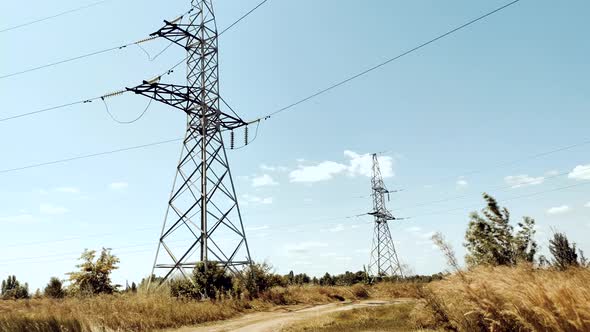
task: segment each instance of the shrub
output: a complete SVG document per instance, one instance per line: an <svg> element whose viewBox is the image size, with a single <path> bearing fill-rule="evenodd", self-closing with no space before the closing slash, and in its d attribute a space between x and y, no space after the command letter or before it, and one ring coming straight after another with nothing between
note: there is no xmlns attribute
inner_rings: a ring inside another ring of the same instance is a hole
<svg viewBox="0 0 590 332"><path fill-rule="evenodd" d="M171 289L171 294L176 297L199 299L207 298L212 299L216 299L228 293L232 290L233 283L233 279L226 271L223 267L214 262L210 261L206 263L198 263L194 269L190 280L186 279L177 279L172 281L170 285Z"/></svg>
<svg viewBox="0 0 590 332"><path fill-rule="evenodd" d="M21 285L14 275L7 278L7 279L2 281L1 287L1 291L2 299L24 299L29 298L29 293L28 284Z"/></svg>
<svg viewBox="0 0 590 332"><path fill-rule="evenodd" d="M117 291L118 285L113 285L110 276L113 270L118 268L119 259L115 256L111 254L111 249L103 248L99 256L96 259L96 251L92 250L85 250L82 254L80 258L84 262L78 265L79 271L69 273L71 284L70 289L73 294L82 295L111 294Z"/></svg>
<svg viewBox="0 0 590 332"><path fill-rule="evenodd" d="M47 285L44 290L44 295L51 298L62 298L65 296L65 292L63 288L63 285L61 280L55 277L52 277Z"/></svg>

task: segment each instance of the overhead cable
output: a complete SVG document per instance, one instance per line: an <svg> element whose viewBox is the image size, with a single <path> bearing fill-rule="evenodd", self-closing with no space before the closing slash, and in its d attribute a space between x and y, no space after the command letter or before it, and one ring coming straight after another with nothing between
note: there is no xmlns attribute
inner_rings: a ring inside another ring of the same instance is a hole
<svg viewBox="0 0 590 332"><path fill-rule="evenodd" d="M38 23L55 18L68 14L83 10L89 8L93 7L111 0L102 0L100 1L94 2L86 5L67 10L56 14L38 19L24 23L16 25L0 30L0 34L1 33L17 29Z"/></svg>

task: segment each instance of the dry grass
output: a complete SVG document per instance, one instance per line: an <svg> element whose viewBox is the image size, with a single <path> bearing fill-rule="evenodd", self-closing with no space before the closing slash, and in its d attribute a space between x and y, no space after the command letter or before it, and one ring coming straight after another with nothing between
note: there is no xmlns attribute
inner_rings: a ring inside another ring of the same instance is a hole
<svg viewBox="0 0 590 332"><path fill-rule="evenodd" d="M302 332L306 331L329 332L358 331L386 331L390 332L413 331L420 331L415 326L411 319L411 313L416 303L412 302L384 306L380 307L371 307L355 309L331 314L319 317L313 320L297 323L282 330L286 332Z"/></svg>
<svg viewBox="0 0 590 332"><path fill-rule="evenodd" d="M456 275L445 280L432 283L422 290L423 303L413 312L413 319L421 326L445 327L452 330L469 331L590 331L590 269L572 269L564 272L532 269L528 266L515 267L478 268L463 274L464 279Z"/></svg>
<svg viewBox="0 0 590 332"><path fill-rule="evenodd" d="M249 301L230 299L215 301L184 301L173 298L164 293L154 294L127 294L81 298L68 298L60 300L38 299L15 301L0 301L0 331L53 331L151 331L157 329L173 328L218 320L228 319L244 312L266 310L276 305L295 304L316 304L347 300L355 300L367 298L370 292L367 286L357 285L350 287L324 287L307 285L309 286L292 286L285 288L274 288L263 294L259 300Z"/></svg>

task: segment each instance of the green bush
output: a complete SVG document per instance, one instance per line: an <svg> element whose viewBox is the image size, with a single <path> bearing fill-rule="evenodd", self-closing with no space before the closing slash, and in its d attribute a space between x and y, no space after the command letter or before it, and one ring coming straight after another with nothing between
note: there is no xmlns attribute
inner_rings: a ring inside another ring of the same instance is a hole
<svg viewBox="0 0 590 332"><path fill-rule="evenodd" d="M44 290L44 295L51 298L62 298L65 296L65 292L63 288L63 285L61 280L55 277L52 277L47 285Z"/></svg>
<svg viewBox="0 0 590 332"><path fill-rule="evenodd" d="M3 280L1 286L1 293L2 299L25 299L30 297L29 294L28 284L21 285L14 275L8 277L7 280Z"/></svg>

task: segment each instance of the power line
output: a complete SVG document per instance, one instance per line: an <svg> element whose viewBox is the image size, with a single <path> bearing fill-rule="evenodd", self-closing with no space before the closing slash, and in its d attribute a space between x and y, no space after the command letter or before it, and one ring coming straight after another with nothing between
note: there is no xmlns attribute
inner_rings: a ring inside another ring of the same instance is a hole
<svg viewBox="0 0 590 332"><path fill-rule="evenodd" d="M126 48L127 46L145 42L156 38L148 38L138 41L129 43L122 45L104 49L65 59L39 66L7 74L0 76L0 79L3 79L27 73L50 67L56 66L62 64L86 58L105 53Z"/></svg>
<svg viewBox="0 0 590 332"><path fill-rule="evenodd" d="M515 0L498 8L474 19L462 25L436 37L413 48L374 66L350 77L321 90L311 95L286 106L264 116L259 118L260 119L267 118L290 109L311 99L323 94L347 83L353 80L365 75L386 65L433 43L448 36L473 24L519 2L521 0Z"/></svg>
<svg viewBox="0 0 590 332"><path fill-rule="evenodd" d="M178 139L173 139L161 141L140 145L128 147L96 153L81 155L73 157L56 160L34 164L32 164L20 167L5 169L0 170L0 174L15 172L28 169L35 168L78 160L83 159L106 155L128 151L140 149L175 142L181 141L183 138L176 138Z"/></svg>
<svg viewBox="0 0 590 332"><path fill-rule="evenodd" d="M410 208L420 207L440 203L471 197L475 196L475 194L466 194L464 195L454 196L440 199L438 200L427 201L402 208L399 210L404 210ZM521 184L523 185L518 186L512 185L514 184L509 185L505 185L494 187L489 190L494 190L507 191L512 189L516 189L530 184L526 183ZM554 175L543 177L543 181L549 179L551 179L567 175L571 172L568 171L566 172L562 172Z"/></svg>
<svg viewBox="0 0 590 332"><path fill-rule="evenodd" d="M24 23L13 26L0 30L0 33L17 29L38 23L55 18L82 10L93 7L106 2L110 0L104 0L95 2L82 6L67 10L56 14L38 19Z"/></svg>
<svg viewBox="0 0 590 332"><path fill-rule="evenodd" d="M30 112L7 117L5 118L0 118L0 122L3 122L27 116L33 115L50 111L60 109L79 104L87 103L105 97L116 94L111 94L103 96L87 99L65 104L49 107L35 111ZM239 22L248 16L269 0L264 0L237 20L222 31L219 36L235 26ZM188 59L184 58L169 69L158 76L159 77L167 74L171 74L176 68ZM98 54L123 47L150 40L154 38L148 38L134 43L127 44L127 45L95 52L93 54ZM72 59L79 59L92 55L86 55L70 59L60 61L59 63L65 63L63 62L75 61ZM30 69L22 72L22 73L47 67L58 64L56 63L39 67L35 69ZM17 75L20 73L14 73L0 77L1 78ZM184 15L188 14L190 11L189 9ZM163 51L167 49L166 47Z"/></svg>
<svg viewBox="0 0 590 332"><path fill-rule="evenodd" d="M572 188L590 184L590 181L584 181L584 182L572 185L565 186L543 191L536 192L534 193L516 196L501 200L504 202L525 198L537 196L558 191L564 190ZM452 209L435 211L417 215L411 218L418 218L426 216L437 215L460 210L476 208L480 206L477 205L473 205L469 206L466 206Z"/></svg>
<svg viewBox="0 0 590 332"><path fill-rule="evenodd" d="M96 51L65 59L43 65L35 67L30 68L23 70L0 76L0 79L3 79L27 73L43 69L78 60L110 52L117 50L120 50L132 45L138 45L159 38L156 36L152 36L147 38L117 46ZM180 18L189 13L190 13L190 10L180 15ZM168 48L166 48L161 52L163 52Z"/></svg>
<svg viewBox="0 0 590 332"><path fill-rule="evenodd" d="M261 2L249 11L243 15L238 19L231 24L220 32L219 35L220 36L221 35L232 28L234 26L240 22L268 1L269 0L264 0Z"/></svg>

